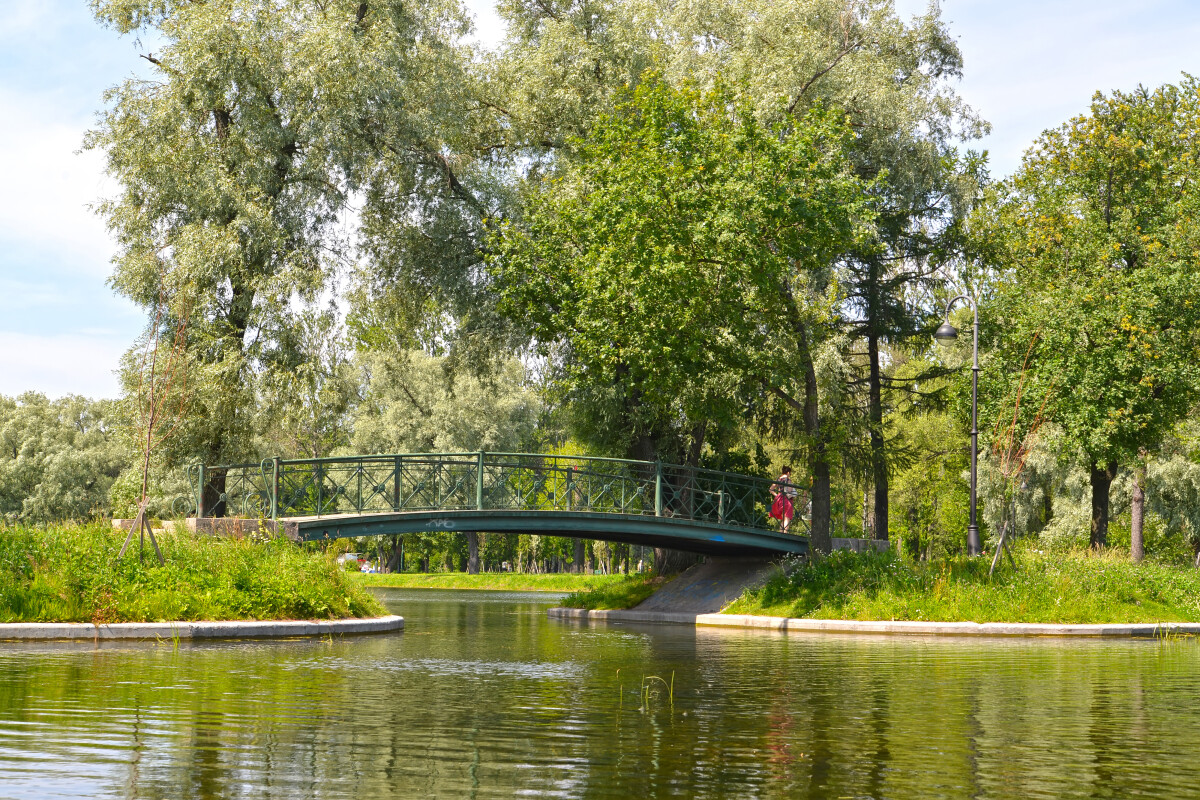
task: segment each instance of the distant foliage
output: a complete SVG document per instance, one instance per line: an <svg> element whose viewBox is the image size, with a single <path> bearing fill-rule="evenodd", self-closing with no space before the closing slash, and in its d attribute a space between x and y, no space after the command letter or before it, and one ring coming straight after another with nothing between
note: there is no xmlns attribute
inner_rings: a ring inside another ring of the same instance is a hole
<svg viewBox="0 0 1200 800"><path fill-rule="evenodd" d="M465 371L451 372L445 358L414 351L397 354L368 354L360 361L364 372L363 398L354 411L350 449L356 453L518 451L532 439L542 403L526 379L524 368L515 358L506 362L492 375L478 377Z"/></svg>
<svg viewBox="0 0 1200 800"><path fill-rule="evenodd" d="M125 462L125 454L116 433L118 407L111 401L93 401L77 396L69 396L53 401L38 393L27 393L15 398L0 397L0 516L12 520L39 521L86 518L107 512L109 491Z"/></svg>

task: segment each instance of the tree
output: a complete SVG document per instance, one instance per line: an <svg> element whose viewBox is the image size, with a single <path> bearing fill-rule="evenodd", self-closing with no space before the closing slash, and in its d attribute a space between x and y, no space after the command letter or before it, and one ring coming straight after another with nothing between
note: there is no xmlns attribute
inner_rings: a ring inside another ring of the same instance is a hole
<svg viewBox="0 0 1200 800"><path fill-rule="evenodd" d="M533 189L521 225L506 224L494 241L493 267L506 310L526 321L544 349L555 343L570 353L562 377L568 388L615 393L618 402L699 423L712 413L715 401L729 403L742 391L765 391L802 410L811 368L808 327L828 313L828 265L858 237L870 214L859 182L849 174L842 154L847 132L835 115L814 111L796 121L767 126L758 122L747 104L725 86L708 91L672 88L654 76L642 81L612 115L602 117L587 138L572 142L578 155ZM630 447L653 431L644 421L628 433ZM814 446L814 462L825 456Z"/></svg>
<svg viewBox="0 0 1200 800"><path fill-rule="evenodd" d="M1098 548L1107 545L1109 489L1121 465L1133 459L1141 448L1153 448L1196 405L1200 384L1196 331L1200 309L1200 251L1196 225L1198 157L1200 153L1200 84L1190 77L1180 85L1095 96L1090 112L1042 135L987 213L995 217L993 229L1004 233L1004 279L993 307L985 314L1003 334L982 385L993 387L989 404L996 412L1013 413L1028 427L1038 414L1062 427L1071 445L1081 448L1089 463L1092 502L1091 545Z"/></svg>
<svg viewBox="0 0 1200 800"><path fill-rule="evenodd" d="M354 410L350 449L356 453L473 452L477 451L518 452L531 440L541 407L537 394L527 385L523 365L511 359L494 375L483 379L449 370L446 358L415 351L393 355L366 352L358 360L364 376L363 398Z"/></svg>
<svg viewBox="0 0 1200 800"><path fill-rule="evenodd" d="M345 338L336 318L336 308L331 307L323 311L308 309L298 315L295 325L285 333L287 340L280 350L287 354L288 362L264 376L260 387L262 412L261 448L266 452L288 458L323 458L348 445L351 431L350 417L360 386L348 353Z"/></svg>
<svg viewBox="0 0 1200 800"><path fill-rule="evenodd" d="M0 397L0 517L41 522L83 518L107 512L109 491L127 460L117 431L119 411L112 401L92 401L75 395L52 401L38 393L27 393L15 398Z"/></svg>
<svg viewBox="0 0 1200 800"><path fill-rule="evenodd" d="M889 396L913 387L924 375L901 382L887 374L886 349L926 330L932 289L962 241L958 224L982 177L983 159L955 151L956 142L978 136L988 128L954 92L952 81L961 74L962 56L935 8L905 23L890 3L877 0L725 0L683 3L586 1L501 3L511 33L493 85L504 88L494 99L514 145L520 148L533 180L578 155L571 139L612 109L624 85L636 86L647 66L659 68L667 84L711 83L725 76L742 92L757 118L769 126L818 106L844 111L856 134L848 144L848 158L859 176L870 182L879 217L872 236L828 266L838 269L838 316L808 329L808 348L818 360L830 344L843 342L859 351L843 361L855 368L832 392L821 392L826 378L815 373L800 406L774 410L759 400L758 405L779 435L798 427L805 439L826 449L854 444L865 431L877 512L876 535L887 538L888 444L884 426ZM612 393L592 391L572 397L609 422L631 418L633 425L655 423L659 433L637 449L646 457L660 442L686 453L699 438L673 424L677 416L639 405L632 409L612 404ZM813 506L817 518L828 516L819 491ZM713 393L728 399L728 387L713 386ZM834 431L843 421L852 431Z"/></svg>
<svg viewBox="0 0 1200 800"><path fill-rule="evenodd" d="M413 178L441 172L440 129L454 130L459 114L446 104L457 68L467 62L455 44L468 27L454 3L344 0L267 3L260 0L92 0L97 19L123 34L136 33L161 46L141 56L152 64L155 80L130 79L110 91L100 125L86 138L85 147L103 151L120 191L99 206L118 247L111 284L118 292L152 309L164 275L168 294L191 285L195 299L188 325L191 393L184 427L173 441L169 460L216 464L252 458L262 376L295 367L294 311L315 299L331 273L342 266L353 250L341 224L351 194L374 184L384 152L398 154L384 166ZM205 507L215 507L223 477L206 487Z"/></svg>
<svg viewBox="0 0 1200 800"><path fill-rule="evenodd" d="M898 17L890 0L716 0L696 3L663 3L672 45L671 75L729 75L747 86L758 115L767 122L820 105L844 110L855 133L846 153L857 175L870 183L876 214L873 234L838 262L841 324L825 328L826 339L844 329L856 353L843 402L858 401L850 423L857 433L865 428L874 501L876 538L888 538L889 457L885 420L889 413L888 396L902 394L940 371L901 378L887 373L886 346L902 344L927 331L930 309L930 290L940 283L942 268L962 246L959 224L983 177L984 160L973 154L959 154L956 144L985 134L988 127L955 93L952 81L961 76L964 59L934 5L906 23Z"/></svg>

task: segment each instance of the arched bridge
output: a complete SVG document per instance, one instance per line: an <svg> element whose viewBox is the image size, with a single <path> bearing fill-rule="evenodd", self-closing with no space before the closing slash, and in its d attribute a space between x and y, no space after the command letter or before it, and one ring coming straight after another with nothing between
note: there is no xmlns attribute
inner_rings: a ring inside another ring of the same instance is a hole
<svg viewBox="0 0 1200 800"><path fill-rule="evenodd" d="M435 531L462 531L528 533L614 541L718 555L806 553L808 540L801 518L793 521L794 531L785 534L769 523L770 479L665 463L558 455L477 452L463 453L371 455L298 460L267 459L258 464L195 466L188 469L198 516L268 518L298 541Z"/></svg>

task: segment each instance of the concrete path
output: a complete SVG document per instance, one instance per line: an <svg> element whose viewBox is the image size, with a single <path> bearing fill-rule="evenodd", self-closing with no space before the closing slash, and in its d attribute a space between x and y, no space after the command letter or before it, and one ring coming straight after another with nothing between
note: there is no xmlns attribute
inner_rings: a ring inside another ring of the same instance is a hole
<svg viewBox="0 0 1200 800"><path fill-rule="evenodd" d="M745 589L760 586L779 568L766 558L727 558L710 557L703 563L692 567L667 583L635 608L640 611L706 613L719 611L741 596Z"/></svg>
<svg viewBox="0 0 1200 800"><path fill-rule="evenodd" d="M0 640L70 640L153 639L158 640L311 637L389 632L403 630L404 620L402 616L390 615L385 617L335 620L219 621L153 623L118 623L107 625L95 625L88 623L14 623L0 624Z"/></svg>
<svg viewBox="0 0 1200 800"><path fill-rule="evenodd" d="M1084 637L1149 638L1182 635L1200 635L1200 623L1118 624L1089 624L1085 625L1013 623L870 621L817 620L745 615L677 613L647 611L640 608L627 610L593 610L554 608L547 610L550 617L564 620L637 623L664 623L802 632L861 634L908 634L958 636L1022 637Z"/></svg>

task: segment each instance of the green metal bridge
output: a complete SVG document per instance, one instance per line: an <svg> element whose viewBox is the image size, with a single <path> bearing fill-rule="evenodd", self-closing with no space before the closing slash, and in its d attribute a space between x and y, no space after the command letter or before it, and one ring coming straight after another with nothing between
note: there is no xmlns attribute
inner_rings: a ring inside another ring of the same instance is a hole
<svg viewBox="0 0 1200 800"><path fill-rule="evenodd" d="M768 525L772 481L763 478L672 464L603 458L537 454L476 452L458 453L376 455L297 460L267 459L257 464L193 465L188 472L197 517L233 517L274 520L278 529L299 541L436 531L513 532L605 540L716 555L757 555L807 552L807 532L800 517L792 521L795 533L784 533Z"/></svg>

